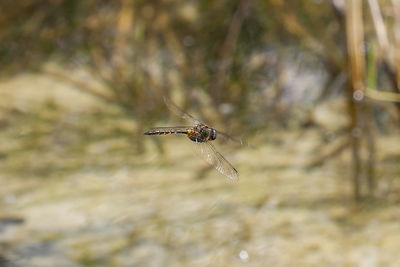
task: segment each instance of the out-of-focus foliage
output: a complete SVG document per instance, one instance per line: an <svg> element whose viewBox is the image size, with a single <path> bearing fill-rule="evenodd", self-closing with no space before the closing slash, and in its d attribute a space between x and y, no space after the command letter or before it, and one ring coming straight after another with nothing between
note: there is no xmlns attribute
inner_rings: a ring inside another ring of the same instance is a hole
<svg viewBox="0 0 400 267"><path fill-rule="evenodd" d="M235 117L244 116L242 121L260 125L283 97L291 101L292 95L284 92L285 84L280 83L282 74L292 61L301 62L301 68L313 71L322 67L331 74L329 68L337 69L343 57L343 33L328 1L297 1L290 3L282 1L121 1L29 1L16 2L3 0L1 8L3 15L0 22L1 62L3 72L16 72L28 68L39 70L43 62L50 58L60 60L73 67L86 65L109 86L110 99L133 111L136 117L144 121L148 120L139 114L139 109L152 116L158 114L155 105L160 103L159 94L180 93L184 95L186 106L201 101L216 104L208 108L217 109L222 103L234 103L234 109L226 108L221 110L234 112ZM331 49L327 44L340 46ZM263 121L257 118L262 113ZM206 95L206 100L200 99Z"/></svg>
<svg viewBox="0 0 400 267"><path fill-rule="evenodd" d="M147 107L146 112L156 111L154 104L160 103L158 93L167 94L175 90L185 93L185 107L199 99L198 93L204 93L213 104L235 103L235 115L244 115L244 122L252 122L248 117L253 117L256 125L260 123L253 115L260 113L267 114L283 98L293 100L292 94L285 94L285 84L281 84L285 71L293 61L302 66L295 70L323 71L322 79L316 80L311 94L318 94L333 83L345 71L346 59L343 22L330 1L254 1L250 0L234 1L81 1L28 1L1 1L2 16L0 22L0 61L3 73L17 72L27 68L38 70L47 59L56 59L68 64L73 68L79 66L90 66L91 70L103 79L110 89L112 100L128 108L139 107L134 113L139 117L138 111ZM373 27L366 27L372 33Z"/></svg>

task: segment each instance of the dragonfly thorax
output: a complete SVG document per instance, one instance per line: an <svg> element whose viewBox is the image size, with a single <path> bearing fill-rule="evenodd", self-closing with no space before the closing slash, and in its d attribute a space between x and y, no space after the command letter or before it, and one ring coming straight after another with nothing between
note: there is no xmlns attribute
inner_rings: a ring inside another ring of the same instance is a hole
<svg viewBox="0 0 400 267"><path fill-rule="evenodd" d="M217 131L214 129L202 124L198 124L200 125L197 125L190 130L188 132L188 138L193 141L196 142L204 142L211 141L216 139Z"/></svg>

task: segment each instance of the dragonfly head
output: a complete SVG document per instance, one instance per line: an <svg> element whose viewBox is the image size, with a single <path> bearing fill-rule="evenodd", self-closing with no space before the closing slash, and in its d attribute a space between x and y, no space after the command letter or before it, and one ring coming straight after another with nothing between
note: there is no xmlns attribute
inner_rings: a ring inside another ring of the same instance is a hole
<svg viewBox="0 0 400 267"><path fill-rule="evenodd" d="M213 140L217 139L216 138L217 132L215 129L211 129L210 135L210 139Z"/></svg>

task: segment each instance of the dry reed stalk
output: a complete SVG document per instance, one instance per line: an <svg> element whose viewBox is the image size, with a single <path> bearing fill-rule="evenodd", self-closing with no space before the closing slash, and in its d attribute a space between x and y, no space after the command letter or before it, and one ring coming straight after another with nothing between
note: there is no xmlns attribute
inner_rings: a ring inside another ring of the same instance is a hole
<svg viewBox="0 0 400 267"><path fill-rule="evenodd" d="M397 73L397 87L400 88L400 0L392 0L393 7L394 13L394 28L395 46L396 64L395 62ZM398 96L398 100L396 101L400 102L400 96Z"/></svg>
<svg viewBox="0 0 400 267"><path fill-rule="evenodd" d="M350 79L348 90L349 90L349 111L351 119L350 135L352 150L353 172L353 190L354 196L357 201L361 199L361 167L360 144L360 139L362 134L361 127L361 101L363 100L364 90L364 77L365 65L363 53L363 36L362 5L362 0L354 0L352 1L346 1L346 31L349 67Z"/></svg>

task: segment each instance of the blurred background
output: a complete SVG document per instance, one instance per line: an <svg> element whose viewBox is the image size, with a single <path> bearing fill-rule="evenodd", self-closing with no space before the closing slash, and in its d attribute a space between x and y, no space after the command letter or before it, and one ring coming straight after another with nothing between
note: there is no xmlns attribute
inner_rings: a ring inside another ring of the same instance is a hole
<svg viewBox="0 0 400 267"><path fill-rule="evenodd" d="M304 0L294 1L272 0L203 1L143 0L98 1L54 0L44 1L30 0L18 1L2 0L0 4L0 215L0 266L399 266L400 232L400 0ZM170 98L180 107L208 124L250 144L246 147L228 143L215 143L218 148L239 171L241 179L236 183L222 176L193 153L191 141L183 136L150 137L142 134L152 127L185 124L169 111L163 102L163 96Z"/></svg>

